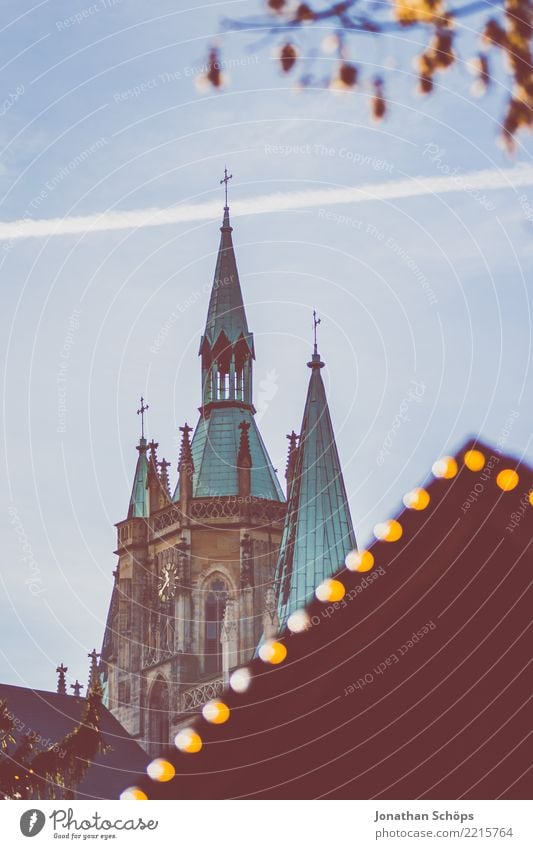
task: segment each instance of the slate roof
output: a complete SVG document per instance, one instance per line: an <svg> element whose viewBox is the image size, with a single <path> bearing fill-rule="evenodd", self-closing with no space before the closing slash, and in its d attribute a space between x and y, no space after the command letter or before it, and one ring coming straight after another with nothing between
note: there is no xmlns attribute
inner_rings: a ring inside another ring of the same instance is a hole
<svg viewBox="0 0 533 849"><path fill-rule="evenodd" d="M533 469L478 443L484 465L475 472L466 465L465 452L473 447L470 442L457 455L458 473L428 482L429 505L423 510L403 509L396 517L404 532L396 542L375 541L369 550L375 559L373 568L363 573L342 568L337 577L346 590L343 600L335 603L313 600L306 610L312 626L301 634L284 630L279 639L288 655L278 666L256 658L247 666L252 682L244 693L227 689L221 697L230 709L229 721L215 726L199 716L190 722L204 743L196 755L169 749L166 755L176 768L176 776L164 785L142 775L138 783L150 798L201 799L227 798L468 799L529 799L531 790L531 753L526 741L531 730L531 633L533 541ZM506 468L518 472L519 483L507 492L500 485L513 475L500 475Z"/></svg>
<svg viewBox="0 0 533 849"><path fill-rule="evenodd" d="M212 349L222 332L232 346L242 337L246 342L252 354L254 354L253 335L249 334L232 239L228 207L225 207L221 236L205 329L200 348L206 341Z"/></svg>
<svg viewBox="0 0 533 849"><path fill-rule="evenodd" d="M84 707L84 698L4 684L0 684L0 699L7 699L7 710L14 715L15 727L13 734L17 742L26 733L30 732L43 742L45 748L58 742L78 724ZM77 790L76 799L117 799L125 783L131 782L137 773L145 768L149 760L147 755L106 708L101 706L101 727L105 741L113 748L106 753L98 755Z"/></svg>

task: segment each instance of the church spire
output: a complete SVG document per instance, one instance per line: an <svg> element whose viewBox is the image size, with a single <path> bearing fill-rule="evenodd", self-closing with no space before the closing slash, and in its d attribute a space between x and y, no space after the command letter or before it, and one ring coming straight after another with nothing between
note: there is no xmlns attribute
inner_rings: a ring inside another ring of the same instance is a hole
<svg viewBox="0 0 533 849"><path fill-rule="evenodd" d="M147 441L144 436L144 413L148 408L141 395L141 405L136 414L141 415L141 435L137 449L139 454L136 466L133 485L130 500L127 518L148 518L149 512L147 486L148 476Z"/></svg>
<svg viewBox="0 0 533 849"><path fill-rule="evenodd" d="M284 626L290 613L306 604L319 583L339 569L347 553L355 547L355 537L321 371L325 364L319 355L315 336L313 355L308 365L311 373L288 499L288 507L276 569L275 582L278 599L278 612L280 627ZM314 333L319 322L315 317Z"/></svg>
<svg viewBox="0 0 533 849"><path fill-rule="evenodd" d="M205 329L200 345L200 354L202 358L202 405L221 402L252 406L252 360L255 356L253 340L253 335L249 332L232 240L232 230L227 199L227 184L231 177L225 168L225 176L220 182L225 184L225 203L220 242Z"/></svg>

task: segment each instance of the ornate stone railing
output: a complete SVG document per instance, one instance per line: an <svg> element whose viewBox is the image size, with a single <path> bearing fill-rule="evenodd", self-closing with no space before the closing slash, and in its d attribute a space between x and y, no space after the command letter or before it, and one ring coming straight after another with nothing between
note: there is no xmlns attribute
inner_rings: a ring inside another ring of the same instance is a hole
<svg viewBox="0 0 533 849"><path fill-rule="evenodd" d="M205 703L221 695L224 689L224 682L222 678L217 678L198 685L183 692L181 698L181 712L195 712L202 708Z"/></svg>
<svg viewBox="0 0 533 849"><path fill-rule="evenodd" d="M253 523L262 523L267 524L284 520L286 509L286 504L253 497L245 498L237 496L216 497L193 499L188 508L190 519L203 521L211 519L238 518L246 513ZM150 520L152 532L160 532L171 526L182 522L182 514L178 505L174 505L155 514Z"/></svg>

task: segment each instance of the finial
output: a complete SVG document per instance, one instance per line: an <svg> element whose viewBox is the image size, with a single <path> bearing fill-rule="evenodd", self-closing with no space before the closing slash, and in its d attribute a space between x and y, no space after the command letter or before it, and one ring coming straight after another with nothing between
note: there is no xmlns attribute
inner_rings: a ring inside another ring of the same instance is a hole
<svg viewBox="0 0 533 849"><path fill-rule="evenodd" d="M224 168L224 178L220 180L221 186L224 182L225 188L225 209L229 208L228 207L228 184L229 180L233 178L232 174L228 175L227 168Z"/></svg>
<svg viewBox="0 0 533 849"><path fill-rule="evenodd" d="M56 671L58 674L57 693L59 694L66 695L67 692L66 687L66 682L65 675L68 670L68 668L62 663L57 667Z"/></svg>
<svg viewBox="0 0 533 849"><path fill-rule="evenodd" d="M70 689L74 689L74 696L76 697L80 697L81 693L81 689L82 690L84 685L80 684L77 678L75 683L70 685Z"/></svg>
<svg viewBox="0 0 533 849"><path fill-rule="evenodd" d="M316 310L313 310L313 323L314 345L313 354L310 362L307 363L308 367L314 369L318 369L323 368L325 364L321 360L317 347L317 326L321 323L321 319L317 317Z"/></svg>
<svg viewBox="0 0 533 849"><path fill-rule="evenodd" d="M98 670L98 666L97 661L100 656L100 654L96 652L96 648L93 648L92 652L88 653L88 656L91 660L88 690L92 690L99 683Z"/></svg>
<svg viewBox="0 0 533 849"><path fill-rule="evenodd" d="M141 438L144 439L144 415L145 411L149 409L149 405L147 403L145 406L143 396L141 396L140 401L141 405L139 410L137 410L137 414L141 416Z"/></svg>
<svg viewBox="0 0 533 849"><path fill-rule="evenodd" d="M314 354L317 355L317 326L321 323L321 319L317 317L316 310L313 310L313 321L314 343Z"/></svg>

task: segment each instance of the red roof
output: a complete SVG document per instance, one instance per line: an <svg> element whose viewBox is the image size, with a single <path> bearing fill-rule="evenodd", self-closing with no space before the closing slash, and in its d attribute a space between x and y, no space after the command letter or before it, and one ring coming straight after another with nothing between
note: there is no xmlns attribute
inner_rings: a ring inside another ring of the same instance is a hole
<svg viewBox="0 0 533 849"><path fill-rule="evenodd" d="M530 502L533 480L532 468L477 444L485 459L483 469L473 472L463 464L466 447L457 455L458 474L448 479L435 479L426 487L431 501L425 510L406 510L396 517L404 531L398 542L377 541L371 548L376 565L364 574L343 568L338 575L347 592L338 604L315 601L306 609L313 625L303 633L284 631L279 640L287 647L287 659L275 666L256 659L248 665L253 677L246 693L227 690L222 699L230 709L229 721L216 726L197 716L191 723L204 741L200 752L192 755L173 749L166 755L176 769L176 778L163 784L144 777L137 783L150 798L240 798L459 799L528 798L531 790L531 758L525 742L531 728L531 645L533 509ZM504 492L497 482L500 471L516 470L519 484Z"/></svg>

